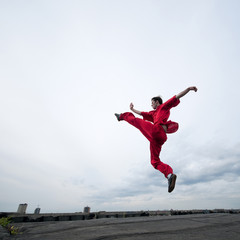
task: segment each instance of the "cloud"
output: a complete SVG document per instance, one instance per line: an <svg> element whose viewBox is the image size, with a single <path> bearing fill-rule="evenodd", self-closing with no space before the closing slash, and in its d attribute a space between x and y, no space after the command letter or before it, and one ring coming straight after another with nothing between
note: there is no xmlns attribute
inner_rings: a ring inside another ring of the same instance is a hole
<svg viewBox="0 0 240 240"><path fill-rule="evenodd" d="M181 180L180 180L182 184L192 184L202 182L210 182L217 179L226 179L226 181L230 180L233 176L238 177L240 173L240 165L239 161L240 157L240 152L238 144L234 147L229 148L225 148L220 145L216 144L212 144L210 145L198 146L198 148L193 148L193 152L187 155L184 162L184 167L182 164L178 164L179 169L179 173L181 176Z"/></svg>

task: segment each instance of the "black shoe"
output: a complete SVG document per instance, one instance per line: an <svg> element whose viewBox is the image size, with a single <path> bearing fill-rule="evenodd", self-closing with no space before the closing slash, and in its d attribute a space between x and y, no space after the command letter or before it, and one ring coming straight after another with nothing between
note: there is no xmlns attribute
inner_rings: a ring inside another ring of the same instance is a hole
<svg viewBox="0 0 240 240"><path fill-rule="evenodd" d="M115 113L115 115L118 121L121 121L120 116L122 114L119 114Z"/></svg>
<svg viewBox="0 0 240 240"><path fill-rule="evenodd" d="M168 180L168 191L169 193L173 191L175 187L175 184L177 176L174 174L172 174Z"/></svg>

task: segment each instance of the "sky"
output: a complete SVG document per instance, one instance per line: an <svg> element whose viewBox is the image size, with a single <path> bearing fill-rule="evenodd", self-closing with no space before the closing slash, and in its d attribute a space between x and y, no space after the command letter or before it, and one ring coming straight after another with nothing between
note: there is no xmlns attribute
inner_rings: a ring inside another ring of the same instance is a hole
<svg viewBox="0 0 240 240"><path fill-rule="evenodd" d="M146 210L240 208L240 131L238 127L240 116L239 104L240 72L240 27L240 2L236 0L169 0L43 0L39 1L21 0L0 0L0 183L0 211L15 212L20 203L28 203L27 213L33 213L35 208L40 207L42 212L81 212L86 205L93 211L135 211ZM168 135L168 139L162 148L160 159L171 166L177 175L177 182L174 191L169 194L167 190L167 181L163 174L153 168L150 163L149 142L138 130L124 121L118 122L113 114L130 111L129 105L132 101L136 109L142 111L151 111L151 97L161 95L164 102L190 86L197 86L198 92L190 92L182 98L180 104L171 110L170 120L179 122L179 129L176 133Z"/></svg>

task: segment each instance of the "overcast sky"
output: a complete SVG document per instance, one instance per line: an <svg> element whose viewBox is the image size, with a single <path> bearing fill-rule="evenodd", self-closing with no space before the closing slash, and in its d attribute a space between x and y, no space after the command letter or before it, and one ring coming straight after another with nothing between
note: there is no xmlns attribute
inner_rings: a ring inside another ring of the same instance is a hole
<svg viewBox="0 0 240 240"><path fill-rule="evenodd" d="M32 213L38 205L42 212L80 212L86 206L90 206L92 211L115 211L138 210L240 208L240 130L239 126L240 52L240 0L173 0L169 1L157 0L27 0L0 0L0 194L0 211L16 211L19 203L28 203L27 213ZM151 98L160 94L165 101L189 86L197 86L199 91L190 93L181 99L181 103L177 107L172 109L170 119L179 123L179 130L174 134L168 135L168 141L164 144L160 157L162 161L170 164L178 177L175 190L169 195L165 177L150 165L149 143L139 131L125 122L118 122L113 114L129 111L129 105L132 101L137 109L143 111L151 111Z"/></svg>

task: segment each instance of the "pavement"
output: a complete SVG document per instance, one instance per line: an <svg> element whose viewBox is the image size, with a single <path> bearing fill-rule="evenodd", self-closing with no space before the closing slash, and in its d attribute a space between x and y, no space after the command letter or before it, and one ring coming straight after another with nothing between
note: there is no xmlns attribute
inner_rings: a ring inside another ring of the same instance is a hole
<svg viewBox="0 0 240 240"><path fill-rule="evenodd" d="M123 218L111 218L87 220L52 222L45 222L19 223L15 223L14 226L19 228L20 233L14 236L9 236L5 234L4 229L0 229L0 240L8 240L12 239L25 240L104 240L191 240L224 240L228 239L235 240L240 240L240 214L217 213L215 214L197 214L170 216L155 216L145 217Z"/></svg>

